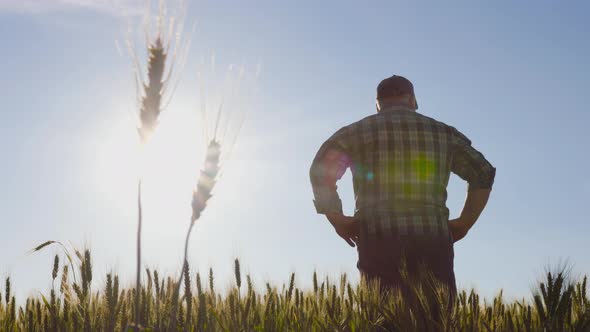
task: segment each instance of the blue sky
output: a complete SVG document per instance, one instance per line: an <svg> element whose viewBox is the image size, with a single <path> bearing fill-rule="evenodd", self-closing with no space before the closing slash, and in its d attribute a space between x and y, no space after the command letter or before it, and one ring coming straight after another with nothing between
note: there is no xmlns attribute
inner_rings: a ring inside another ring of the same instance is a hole
<svg viewBox="0 0 590 332"><path fill-rule="evenodd" d="M201 163L196 72L198 60L214 51L220 67L239 62L252 72L258 63L263 67L255 89L249 85L244 91L257 91L233 155L211 203L191 239L190 262L200 270L213 266L222 285L230 281L233 257L240 257L244 267L258 280L287 280L290 271L297 271L299 285L308 286L313 269L330 276L346 271L356 280L356 254L314 210L307 169L319 145L337 129L374 112L375 87L381 79L395 73L413 80L421 112L462 130L497 168L496 184L488 207L468 237L455 245L455 270L460 287L474 287L489 297L502 287L509 296L528 296L530 287L546 266L568 259L577 273L590 273L587 238L590 228L586 206L590 193L588 145L588 89L590 81L588 4L581 2L562 3L543 1L532 3L460 1L451 5L438 2L397 2L299 1L288 4L275 1L240 2L223 0L190 2L186 21L197 26L179 87L153 142L159 152L145 182L147 206L144 237L146 265L174 273L180 266L182 241L190 213L190 185ZM130 283L133 278L136 172L133 161L136 139L129 113L136 110L130 59L117 51L116 42L125 43L127 23L110 1L4 0L0 7L0 34L4 47L0 53L2 116L0 136L2 187L0 191L3 249L0 253L0 276L11 276L20 297L49 288L52 251L27 256L26 251L46 240L54 239L92 248L95 260L95 286L102 286L105 272L116 270ZM455 176L450 182L448 203L452 217L459 214L467 187ZM339 183L346 212L354 210L350 174ZM118 2L133 11L139 1Z"/></svg>

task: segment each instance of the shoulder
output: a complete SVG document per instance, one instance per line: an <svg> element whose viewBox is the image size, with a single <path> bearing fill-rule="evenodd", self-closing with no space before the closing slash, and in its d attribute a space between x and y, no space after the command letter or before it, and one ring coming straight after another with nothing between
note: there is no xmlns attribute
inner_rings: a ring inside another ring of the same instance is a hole
<svg viewBox="0 0 590 332"><path fill-rule="evenodd" d="M335 134L336 135L351 135L358 130L364 127L377 120L378 116L378 114L374 114L365 117L357 121L343 127L338 130Z"/></svg>
<svg viewBox="0 0 590 332"><path fill-rule="evenodd" d="M471 140L468 137L455 127L446 123L427 116L422 114L418 113L422 119L442 128L443 130L455 140L466 142L467 144L471 144Z"/></svg>
<svg viewBox="0 0 590 332"><path fill-rule="evenodd" d="M381 115L377 113L378 114L373 114L365 117L347 126L347 130L352 131L358 130L362 128L366 128L372 124L373 124L383 117Z"/></svg>
<svg viewBox="0 0 590 332"><path fill-rule="evenodd" d="M453 127L443 122L433 118L425 115L421 113L416 113L416 117L417 115L422 121L427 122L449 130Z"/></svg>
<svg viewBox="0 0 590 332"><path fill-rule="evenodd" d="M357 126L361 126L370 122L375 121L380 117L380 114L378 113L370 115L369 115L349 125L354 127Z"/></svg>

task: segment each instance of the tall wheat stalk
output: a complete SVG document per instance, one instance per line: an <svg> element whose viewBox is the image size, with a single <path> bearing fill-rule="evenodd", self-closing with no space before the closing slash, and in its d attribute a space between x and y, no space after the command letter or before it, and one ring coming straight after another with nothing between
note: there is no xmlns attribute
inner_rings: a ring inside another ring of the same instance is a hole
<svg viewBox="0 0 590 332"><path fill-rule="evenodd" d="M212 196L212 192L217 182L221 170L222 144L224 149L223 154L225 159L229 158L235 144L246 114L243 109L233 112L224 108L228 100L232 101L237 85L242 78L244 71L242 67L235 71L234 65L230 65L224 83L230 85L229 91L222 91L214 120L210 124L208 120L206 102L207 94L204 88L212 82L204 82L203 73L199 71L198 79L200 84L201 106L201 113L203 124L203 134L207 144L205 161L192 196L192 213L185 239L182 264L183 268L174 289L169 329L175 329L179 295L183 273L189 273L183 270L188 267L188 248L191 233L197 221L201 216ZM215 72L214 58L212 58L212 68ZM231 77L233 73L237 73L238 77Z"/></svg>
<svg viewBox="0 0 590 332"><path fill-rule="evenodd" d="M158 122L158 118L161 112L161 105L164 82L164 74L167 54L164 48L160 36L148 47L148 68L147 75L148 79L147 84L144 84L144 93L139 114L140 120L140 124L138 131L141 143L142 151L155 131ZM143 218L141 194L142 190L142 175L140 174L138 181L137 205L138 209L136 269L135 316L135 326L139 327L140 317L141 271L141 235Z"/></svg>
<svg viewBox="0 0 590 332"><path fill-rule="evenodd" d="M159 1L159 14L156 20L155 35L151 38L149 26L150 17L149 12L146 16L147 73L144 78L137 54L132 42L128 39L128 46L135 65L135 80L140 104L138 117L139 122L137 130L140 141L140 164L141 168L146 148L158 125L160 115L170 101L179 78L173 76L175 64L182 67L189 47L189 43L182 43L182 20L177 20L165 17L166 9L164 0ZM137 204L138 212L136 246L136 284L134 300L134 318L135 328L138 329L140 325L141 276L142 272L141 263L141 255L142 245L141 240L143 219L142 198L142 181L143 173L140 169L138 178L137 195ZM168 94L166 102L164 98L164 94ZM167 90L171 85L172 91Z"/></svg>
<svg viewBox="0 0 590 332"><path fill-rule="evenodd" d="M187 258L189 241L191 233L196 222L200 217L206 206L208 201L212 196L212 191L216 183L216 179L220 169L221 144L214 137L209 143L207 148L204 168L201 171L196 188L193 192L192 203L192 214L185 240L183 260L183 268L175 286L173 298L173 306L171 312L170 329L174 329L176 324L176 316L177 312L180 287L182 281L183 273L189 273L183 269L188 269L188 262Z"/></svg>

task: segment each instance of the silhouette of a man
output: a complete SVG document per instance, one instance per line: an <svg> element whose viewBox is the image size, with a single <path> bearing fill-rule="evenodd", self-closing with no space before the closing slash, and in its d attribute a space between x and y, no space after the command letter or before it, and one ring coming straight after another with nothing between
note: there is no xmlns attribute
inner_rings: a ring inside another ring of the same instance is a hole
<svg viewBox="0 0 590 332"><path fill-rule="evenodd" d="M356 244L359 256L357 266L363 276L380 280L382 286L403 288L400 267L411 276L424 268L449 288L452 294L457 293L453 266L453 243L463 238L478 219L488 200L495 177L495 168L471 145L471 141L455 128L418 113L418 108L412 83L404 77L393 76L382 81L377 88L377 113L340 129L321 146L310 169L310 175L317 213L325 215L340 236L353 248ZM449 220L449 211L446 205L447 193L446 189L451 171L468 182L468 193L460 218ZM343 215L341 201L338 195L336 183L343 175L348 167L352 170L355 198L355 213L353 217Z"/></svg>

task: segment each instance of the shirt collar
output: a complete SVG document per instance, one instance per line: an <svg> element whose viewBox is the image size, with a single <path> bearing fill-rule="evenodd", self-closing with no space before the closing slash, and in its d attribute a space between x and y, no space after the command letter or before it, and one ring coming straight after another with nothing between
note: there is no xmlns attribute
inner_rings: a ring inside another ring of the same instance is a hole
<svg viewBox="0 0 590 332"><path fill-rule="evenodd" d="M410 107L406 105L393 105L381 109L380 111L379 109L379 113L383 112L396 111L416 111Z"/></svg>

